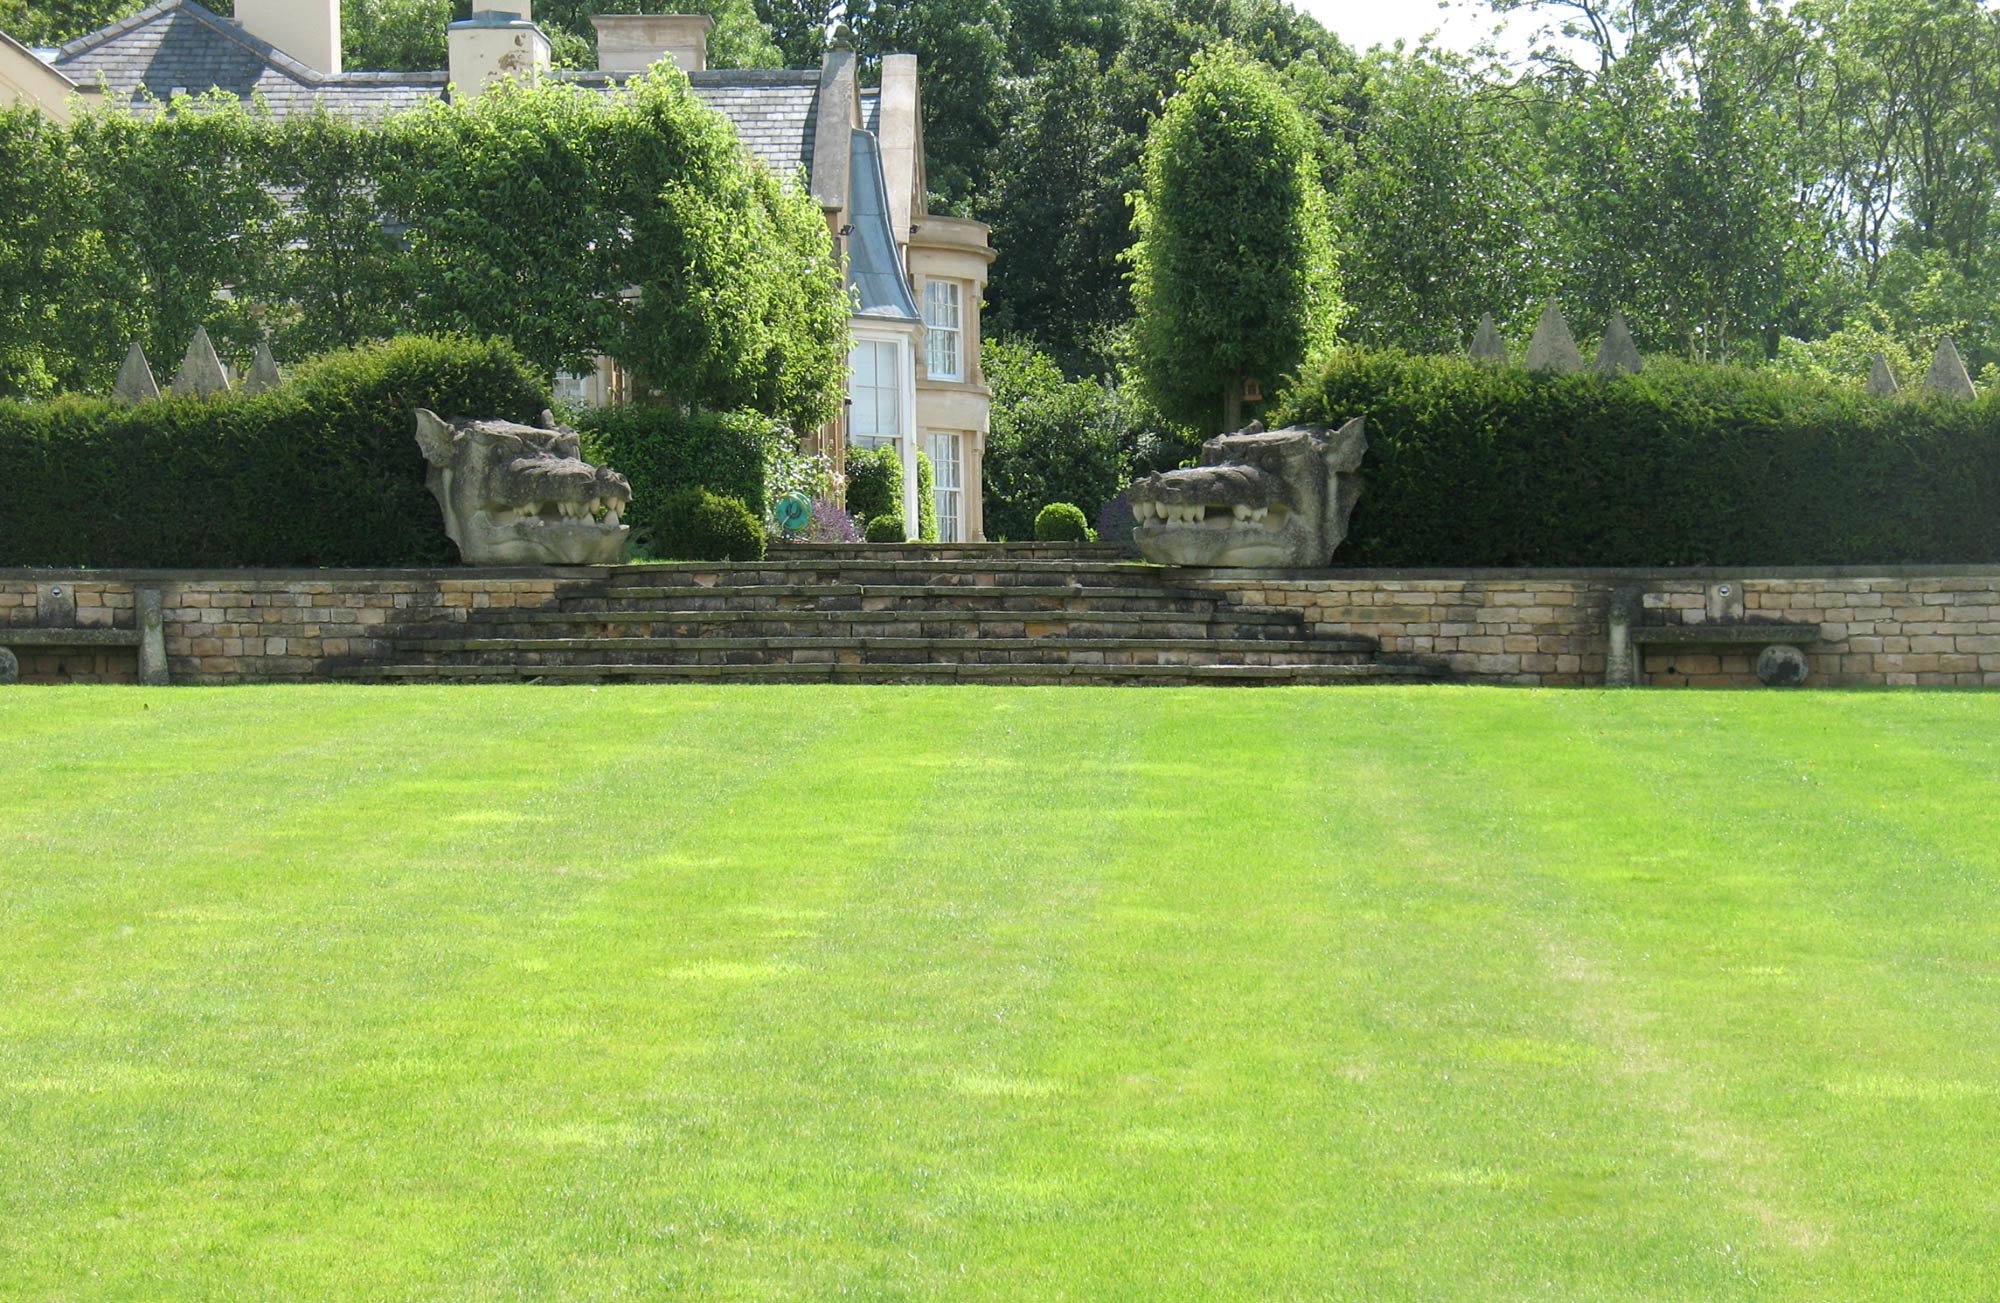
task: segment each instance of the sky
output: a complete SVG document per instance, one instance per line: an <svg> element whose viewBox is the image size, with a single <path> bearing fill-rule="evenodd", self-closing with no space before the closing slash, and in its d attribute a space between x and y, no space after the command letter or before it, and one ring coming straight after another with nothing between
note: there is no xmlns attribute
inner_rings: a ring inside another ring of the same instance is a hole
<svg viewBox="0 0 2000 1303"><path fill-rule="evenodd" d="M1460 51L1467 50L1503 20L1479 0L1455 0L1442 9L1437 0L1291 0L1295 7L1314 16L1358 52L1377 44L1388 46L1400 38L1412 46L1428 32L1439 31L1441 45ZM1500 47L1509 51L1523 47L1538 21L1534 15L1523 13L1506 20L1507 34Z"/></svg>

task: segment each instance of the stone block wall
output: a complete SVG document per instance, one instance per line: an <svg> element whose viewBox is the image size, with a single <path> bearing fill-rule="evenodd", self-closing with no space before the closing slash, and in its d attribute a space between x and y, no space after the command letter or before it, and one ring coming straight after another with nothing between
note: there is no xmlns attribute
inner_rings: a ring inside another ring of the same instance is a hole
<svg viewBox="0 0 2000 1303"><path fill-rule="evenodd" d="M1289 572L1262 575L1245 571L1202 581L1198 586L1221 592L1232 604L1255 610L1298 611L1315 634L1358 633L1378 639L1384 653L1439 657L1461 676L1535 684L1580 684L1601 682L1606 658L1604 627L1611 586L1567 578L1536 578L1525 572L1489 578L1456 578L1397 572Z"/></svg>
<svg viewBox="0 0 2000 1303"><path fill-rule="evenodd" d="M1610 596L1621 587L1641 587L1646 624L1779 621L1818 625L1824 641L1805 648L1816 685L2000 686L2000 566L1738 571L1478 571L1455 574L1410 571L1216 572L1200 582L1248 609L1299 611L1319 633L1352 632L1376 637L1385 652L1439 657L1467 680L1553 686L1597 685L1604 681ZM1647 646L1640 681L1656 686L1753 686L1757 646Z"/></svg>
<svg viewBox="0 0 2000 1303"><path fill-rule="evenodd" d="M2000 686L2000 567L1881 568L1862 570L1670 571L1404 571L1188 572L1173 583L1213 591L1240 608L1298 612L1315 633L1373 636L1385 653L1438 658L1466 681L1551 686L1597 685L1605 680L1609 604L1616 589L1640 587L1646 625L1779 620L1816 625L1824 640L1805 649L1818 685ZM59 586L75 606L64 618L79 628L132 628L138 589L160 589L169 669L174 683L300 682L322 679L336 666L385 658L393 631L458 623L482 608L553 608L561 597L588 597L604 583L602 570L437 571L167 572L0 572L0 646L7 645L5 630L50 624L50 591ZM1646 647L1640 681L1656 686L1753 686L1756 647L1696 644ZM23 647L17 651L25 681L133 681L138 669L129 647Z"/></svg>
<svg viewBox="0 0 2000 1303"><path fill-rule="evenodd" d="M587 582L556 571L445 571L41 572L0 570L0 646L6 645L6 629L37 626L50 588L61 587L75 595L75 625L84 628L132 628L135 589L160 589L169 672L173 683L315 682L332 666L386 656L386 629L449 622L479 608L551 605L560 586ZM137 681L136 655L117 649L34 649L18 651L22 681Z"/></svg>

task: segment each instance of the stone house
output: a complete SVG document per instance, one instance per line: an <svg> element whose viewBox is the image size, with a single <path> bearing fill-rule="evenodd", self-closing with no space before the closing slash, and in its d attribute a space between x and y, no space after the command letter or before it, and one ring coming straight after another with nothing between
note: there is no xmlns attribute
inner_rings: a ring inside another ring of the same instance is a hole
<svg viewBox="0 0 2000 1303"><path fill-rule="evenodd" d="M906 54L883 59L878 87L863 86L856 55L836 45L817 70L717 70L707 67L706 39L714 24L706 15L639 14L598 16L599 68L585 71L552 70L549 41L532 20L531 0L482 0L473 16L448 28L449 68L433 72L348 71L342 68L339 0L236 0L234 20L220 17L192 0L165 0L54 51L32 51L0 34L0 103L27 100L66 117L77 95L162 99L217 89L261 101L277 116L325 108L357 119L376 120L453 93L473 93L499 76L547 76L605 89L667 57L688 73L694 94L732 122L746 150L780 175L799 178L826 216L829 239L845 260L854 301L846 414L805 441L843 467L848 447L896 447L906 467L905 521L916 522L915 455L920 448L933 460L940 534L948 542L983 538L980 481L991 398L980 369L980 305L992 256L985 224L928 212L917 60ZM558 386L571 398L600 404L623 400L625 380L607 359L591 375L560 377Z"/></svg>

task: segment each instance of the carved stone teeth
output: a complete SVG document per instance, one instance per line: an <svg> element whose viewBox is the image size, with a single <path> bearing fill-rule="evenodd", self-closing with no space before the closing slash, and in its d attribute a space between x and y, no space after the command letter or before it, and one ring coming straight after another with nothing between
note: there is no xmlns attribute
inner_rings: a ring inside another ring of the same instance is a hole
<svg viewBox="0 0 2000 1303"><path fill-rule="evenodd" d="M1239 522L1249 519L1252 509L1245 504L1234 504L1232 511L1235 519Z"/></svg>
<svg viewBox="0 0 2000 1303"><path fill-rule="evenodd" d="M621 526L621 511L624 504L613 502L609 506L603 523L608 527L615 528Z"/></svg>
<svg viewBox="0 0 2000 1303"><path fill-rule="evenodd" d="M1202 523L1205 519L1206 507L1200 504L1189 507L1189 518L1192 523Z"/></svg>

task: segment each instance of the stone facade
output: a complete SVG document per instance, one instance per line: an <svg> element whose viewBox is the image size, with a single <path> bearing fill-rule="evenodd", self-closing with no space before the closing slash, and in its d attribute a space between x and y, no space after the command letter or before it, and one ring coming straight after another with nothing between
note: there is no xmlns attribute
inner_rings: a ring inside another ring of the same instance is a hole
<svg viewBox="0 0 2000 1303"><path fill-rule="evenodd" d="M1607 616L1614 590L1642 587L1646 624L1699 624L1715 617L1817 624L1824 640L1806 648L1814 685L2000 686L2000 566L1762 571L1489 571L1452 574L1406 571L1196 572L1183 585L1214 592L1245 612L1299 612L1315 634L1374 637L1386 655L1437 657L1464 681L1547 686L1593 686L1604 682ZM169 668L174 683L304 682L324 678L332 667L379 659L398 628L449 624L489 608L549 609L563 593L601 580L602 571L502 570L255 572L0 572L0 647L8 630L46 625L47 592L58 585L74 599L74 624L84 629L133 628L138 589L160 590ZM1683 644L1647 648L1641 681L1656 686L1754 686L1758 647ZM138 660L130 647L17 648L23 681L136 681ZM1715 594L1726 583L1733 592L1720 609Z"/></svg>

